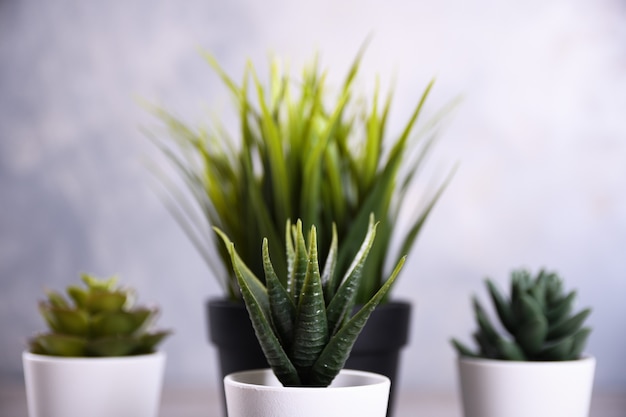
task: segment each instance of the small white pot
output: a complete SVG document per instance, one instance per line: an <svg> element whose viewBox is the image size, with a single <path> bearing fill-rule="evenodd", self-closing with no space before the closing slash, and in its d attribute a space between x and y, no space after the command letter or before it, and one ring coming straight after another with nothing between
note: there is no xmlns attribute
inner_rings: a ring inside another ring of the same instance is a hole
<svg viewBox="0 0 626 417"><path fill-rule="evenodd" d="M24 352L22 356L25 379L29 417L156 417L158 413L165 362L165 354L161 352L145 355L118 357L88 358L76 357L69 358L41 355Z"/></svg>
<svg viewBox="0 0 626 417"><path fill-rule="evenodd" d="M461 393L465 417L555 417L559 416L576 417L588 417L595 367L595 358L586 357L579 360L548 362L524 362L463 358L458 359Z"/></svg>
<svg viewBox="0 0 626 417"><path fill-rule="evenodd" d="M364 371L342 370L329 387L325 388L297 387L283 387L270 369L244 371L227 375L224 380L228 417L344 417L348 416L371 417L385 417L389 398L390 380L384 376Z"/></svg>

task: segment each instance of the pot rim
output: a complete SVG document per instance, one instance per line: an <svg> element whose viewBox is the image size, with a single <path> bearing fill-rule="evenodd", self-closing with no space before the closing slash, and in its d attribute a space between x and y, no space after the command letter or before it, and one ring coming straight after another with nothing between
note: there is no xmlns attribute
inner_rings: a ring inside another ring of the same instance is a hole
<svg viewBox="0 0 626 417"><path fill-rule="evenodd" d="M300 392L311 391L330 390L335 391L356 390L368 387L372 387L390 385L390 379L383 375L372 372L348 369L342 369L337 377L344 376L350 377L354 380L362 380L362 383L355 383L348 385L321 387L287 387L280 385L270 385L260 382L246 382L246 379L262 378L266 376L275 378L273 371L268 367L263 369L249 370L232 373L224 377L224 384L244 389L246 388L263 391Z"/></svg>
<svg viewBox="0 0 626 417"><path fill-rule="evenodd" d="M460 364L464 364L472 366L477 366L495 368L510 368L533 367L539 368L556 367L566 367L588 365L595 364L596 360L595 356L587 354L583 354L580 358L572 360L558 361L517 361L483 358L476 358L464 356L458 356L457 360Z"/></svg>
<svg viewBox="0 0 626 417"><path fill-rule="evenodd" d="M129 362L144 361L158 359L166 357L165 352L159 350L151 353L138 355L119 356L99 357L68 357L49 355L37 354L26 350L22 352L22 359L32 362L49 363L78 363L82 362L95 363L107 363L111 364L115 362Z"/></svg>
<svg viewBox="0 0 626 417"><path fill-rule="evenodd" d="M219 295L215 296L210 296L205 299L205 304L212 304L218 306L222 305L227 306L231 305L241 306L245 307L243 300L234 300L225 295ZM407 305L414 306L416 303L412 300L408 298L400 297L395 297L388 300L383 303L379 304L380 307L388 305Z"/></svg>

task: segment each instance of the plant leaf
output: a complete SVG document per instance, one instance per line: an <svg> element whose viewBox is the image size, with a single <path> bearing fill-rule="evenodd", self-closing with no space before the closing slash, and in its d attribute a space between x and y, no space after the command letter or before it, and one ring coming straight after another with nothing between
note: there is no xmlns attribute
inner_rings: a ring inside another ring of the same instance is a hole
<svg viewBox="0 0 626 417"><path fill-rule="evenodd" d="M305 241L304 239L301 220L298 220L292 230L295 243L295 254L293 272L290 280L291 286L290 290L295 305L298 305L301 292L304 281L305 281L308 261L308 255Z"/></svg>
<svg viewBox="0 0 626 417"><path fill-rule="evenodd" d="M141 335L138 339L138 345L136 349L136 354L144 354L153 353L157 345L162 342L164 338L172 333L169 331L160 331L152 333L145 333Z"/></svg>
<svg viewBox="0 0 626 417"><path fill-rule="evenodd" d="M581 327L584 322L591 312L591 309L588 308L575 315L550 327L548 331L547 338L549 340L553 340L558 339L564 336L577 332Z"/></svg>
<svg viewBox="0 0 626 417"><path fill-rule="evenodd" d="M89 340L86 346L86 350L87 356L107 357L118 356L126 356L132 354L137 349L140 344L138 339L133 338L129 336L115 337L109 337Z"/></svg>
<svg viewBox="0 0 626 417"><path fill-rule="evenodd" d="M528 360L524 353L523 349L519 345L513 341L510 341L503 338L499 338L497 345L497 349L501 356L501 357L495 359L500 359L516 361L524 361Z"/></svg>
<svg viewBox="0 0 626 417"><path fill-rule="evenodd" d="M89 317L86 311L68 308L61 308L52 306L42 302L39 306L39 310L51 328L55 333L59 333L67 335L82 336L87 336L89 332Z"/></svg>
<svg viewBox="0 0 626 417"><path fill-rule="evenodd" d="M465 345L459 341L455 339L451 339L451 343L457 352L460 356L475 358L481 357L480 356L480 355L474 352L469 348Z"/></svg>
<svg viewBox="0 0 626 417"><path fill-rule="evenodd" d="M233 267L237 278L248 313L260 345L270 366L281 383L286 386L299 386L301 382L296 369L274 333L270 320L269 301L267 293L261 282L247 267L240 259L235 250L233 242L228 241L227 236L222 236L231 254Z"/></svg>
<svg viewBox="0 0 626 417"><path fill-rule="evenodd" d="M86 339L81 337L61 334L43 334L35 337L30 345L37 349L43 349L43 353L48 355L72 357L85 356Z"/></svg>
<svg viewBox="0 0 626 417"><path fill-rule="evenodd" d="M85 301L85 308L91 313L120 311L127 301L127 293L122 291L109 292L99 291L97 292L90 292Z"/></svg>
<svg viewBox="0 0 626 417"><path fill-rule="evenodd" d="M337 260L337 255L338 241L336 224L333 222L331 244L322 274L322 281L326 305L328 305L334 296L340 281L336 278L340 275L335 272Z"/></svg>
<svg viewBox="0 0 626 417"><path fill-rule="evenodd" d="M546 313L546 316L551 323L555 323L563 321L570 313L572 310L574 301L576 297L576 291L571 291L568 295L560 299L553 301L550 305L550 307Z"/></svg>
<svg viewBox="0 0 626 417"><path fill-rule="evenodd" d="M92 316L90 329L91 335L96 337L125 336L129 336L142 327L148 318L152 315L152 311L146 308L142 308L131 311L121 311L102 313Z"/></svg>
<svg viewBox="0 0 626 417"><path fill-rule="evenodd" d="M328 342L328 325L318 260L316 230L312 225L309 247L308 265L297 309L297 317L294 332L294 341L291 356L294 366L299 370L300 378L307 386L310 378L309 371Z"/></svg>
<svg viewBox="0 0 626 417"><path fill-rule="evenodd" d="M332 335L336 334L347 315L351 313L356 295L362 275L362 270L374 241L376 234L376 225L373 216L370 216L367 233L351 265L343 279L340 287L328 306L327 310L327 314L330 333Z"/></svg>
<svg viewBox="0 0 626 417"><path fill-rule="evenodd" d="M571 352L569 354L569 359L574 360L579 359L583 352L588 338L592 330L587 327L579 329L574 335Z"/></svg>
<svg viewBox="0 0 626 417"><path fill-rule="evenodd" d="M62 308L70 308L70 306L62 295L55 291L49 290L47 290L46 293L48 300L49 304L55 307Z"/></svg>
<svg viewBox="0 0 626 417"><path fill-rule="evenodd" d="M271 315L271 322L282 345L285 350L289 351L293 338L294 324L296 317L296 308L291 299L288 292L279 280L274 270L269 254L268 243L267 239L263 240L263 255L266 284L269 300Z"/></svg>
<svg viewBox="0 0 626 417"><path fill-rule="evenodd" d="M491 346L496 345L497 341L501 338L495 329L484 309L476 297L473 297L473 306L476 320L479 326L480 332L485 336Z"/></svg>
<svg viewBox="0 0 626 417"><path fill-rule="evenodd" d="M329 385L345 363L357 338L369 317L376 307L383 299L392 286L405 261L406 258L402 258L397 265L389 278L369 301L332 337L313 367L312 372L316 382L316 385L325 386Z"/></svg>
<svg viewBox="0 0 626 417"><path fill-rule="evenodd" d="M507 331L512 334L515 330L515 321L513 313L511 309L508 301L501 293L495 284L491 280L487 279L485 282L489 293L499 318L501 322Z"/></svg>
<svg viewBox="0 0 626 417"><path fill-rule="evenodd" d="M538 353L544 345L548 331L548 322L544 316L536 316L535 318L520 324L515 333L515 339L517 342L523 349L526 354L532 356Z"/></svg>

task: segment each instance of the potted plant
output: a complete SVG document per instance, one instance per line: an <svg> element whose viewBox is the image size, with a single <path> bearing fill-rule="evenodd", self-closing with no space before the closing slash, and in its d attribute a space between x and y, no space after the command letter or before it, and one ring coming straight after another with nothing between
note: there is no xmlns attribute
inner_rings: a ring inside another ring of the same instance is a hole
<svg viewBox="0 0 626 417"><path fill-rule="evenodd" d="M152 109L166 127L165 141L154 135L154 139L182 176L185 186L182 190L165 179L173 198L169 207L224 288L225 297L208 301L209 337L218 348L222 375L239 370L257 368L266 364L243 306L228 252L215 242L210 228L214 226L224 231L236 245L240 256L256 276L263 277L263 262L257 247L266 235L275 257L274 264L279 276L285 273L288 263L280 250L285 244L285 220L301 218L305 229L317 224L320 251L327 252L332 242L331 228L335 224L340 245L336 269L341 274L346 272L363 239L370 213L380 220L378 238L371 250L355 303L361 306L378 291L400 257L409 252L423 225L445 187L446 180L420 203L412 202L410 209L403 211L405 199L414 188L418 172L434 141L434 132L443 111L423 125L421 134L416 134L417 122L434 83L428 84L400 133L393 139L386 134L392 98L391 92L380 103L381 89L376 85L371 104L356 94L355 82L362 58L359 53L333 101L328 94L326 73L319 70L317 64L305 67L298 78L280 71L278 62L273 62L268 85L261 82L252 63L246 66L241 85L234 81L210 55L206 58L231 92L237 108L238 131L234 139L218 121L211 126L195 128L161 108ZM356 343L349 361L350 367L383 373L394 380L400 350L408 340L410 304L402 300L390 300L386 297L376 311ZM398 218L408 220L398 227Z"/></svg>
<svg viewBox="0 0 626 417"><path fill-rule="evenodd" d="M572 312L576 291L565 292L562 281L557 274L541 270L534 278L526 269L512 272L510 298L505 298L492 281L486 281L489 294L503 330L498 329L491 321L479 301L474 297L473 305L478 328L473 336L479 348L476 352L453 338L452 342L459 355L458 363L463 407L466 417L552 417L557 416L588 417L596 359L583 353L591 329L583 325L591 310L585 309L575 314Z"/></svg>
<svg viewBox="0 0 626 417"><path fill-rule="evenodd" d="M365 238L343 277L337 269L338 249L336 227L332 231L331 245L323 270L318 264L317 228L312 225L306 243L301 220L292 226L287 222L286 251L288 272L283 275L278 274L270 258L268 238L263 240L262 254L265 284L253 273L240 257L233 243L222 231L218 231L231 257L233 268L254 330L271 370L244 371L228 375L224 380L228 413L229 417L243 417L342 416L346 414L382 417L386 415L390 384L389 379L382 375L360 371L341 371L359 334L373 311L384 298L393 284L404 262L402 257L389 278L375 294L353 315L353 308L376 233L376 226L371 215Z"/></svg>
<svg viewBox="0 0 626 417"><path fill-rule="evenodd" d="M134 295L131 289L117 288L115 277L103 281L84 273L82 280L87 287L69 286L67 292L69 299L57 292L47 291L47 301L40 302L39 310L49 328L48 332L36 335L29 342L29 350L23 353L23 361L29 417L157 417L165 362L165 353L155 351L156 346L168 335L168 331L148 331L158 311L154 308L133 307Z"/></svg>

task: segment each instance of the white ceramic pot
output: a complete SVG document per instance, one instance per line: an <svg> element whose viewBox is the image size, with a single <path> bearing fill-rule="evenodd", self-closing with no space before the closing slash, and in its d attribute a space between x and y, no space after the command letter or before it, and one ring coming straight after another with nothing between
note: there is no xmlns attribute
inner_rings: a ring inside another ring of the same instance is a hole
<svg viewBox="0 0 626 417"><path fill-rule="evenodd" d="M595 358L586 357L579 360L550 362L523 362L482 359L459 358L458 362L462 400L465 417L555 417L559 416L576 417L588 417L595 367Z"/></svg>
<svg viewBox="0 0 626 417"><path fill-rule="evenodd" d="M24 352L22 356L24 370L29 417L156 417L158 413L165 362L165 354L161 352L145 355L118 357L88 358L70 358L41 355Z"/></svg>
<svg viewBox="0 0 626 417"><path fill-rule="evenodd" d="M386 376L368 372L343 369L328 388L293 387L283 387L270 369L239 372L227 375L224 380L228 417L344 417L348 416L371 417L385 417L389 398L390 381Z"/></svg>

